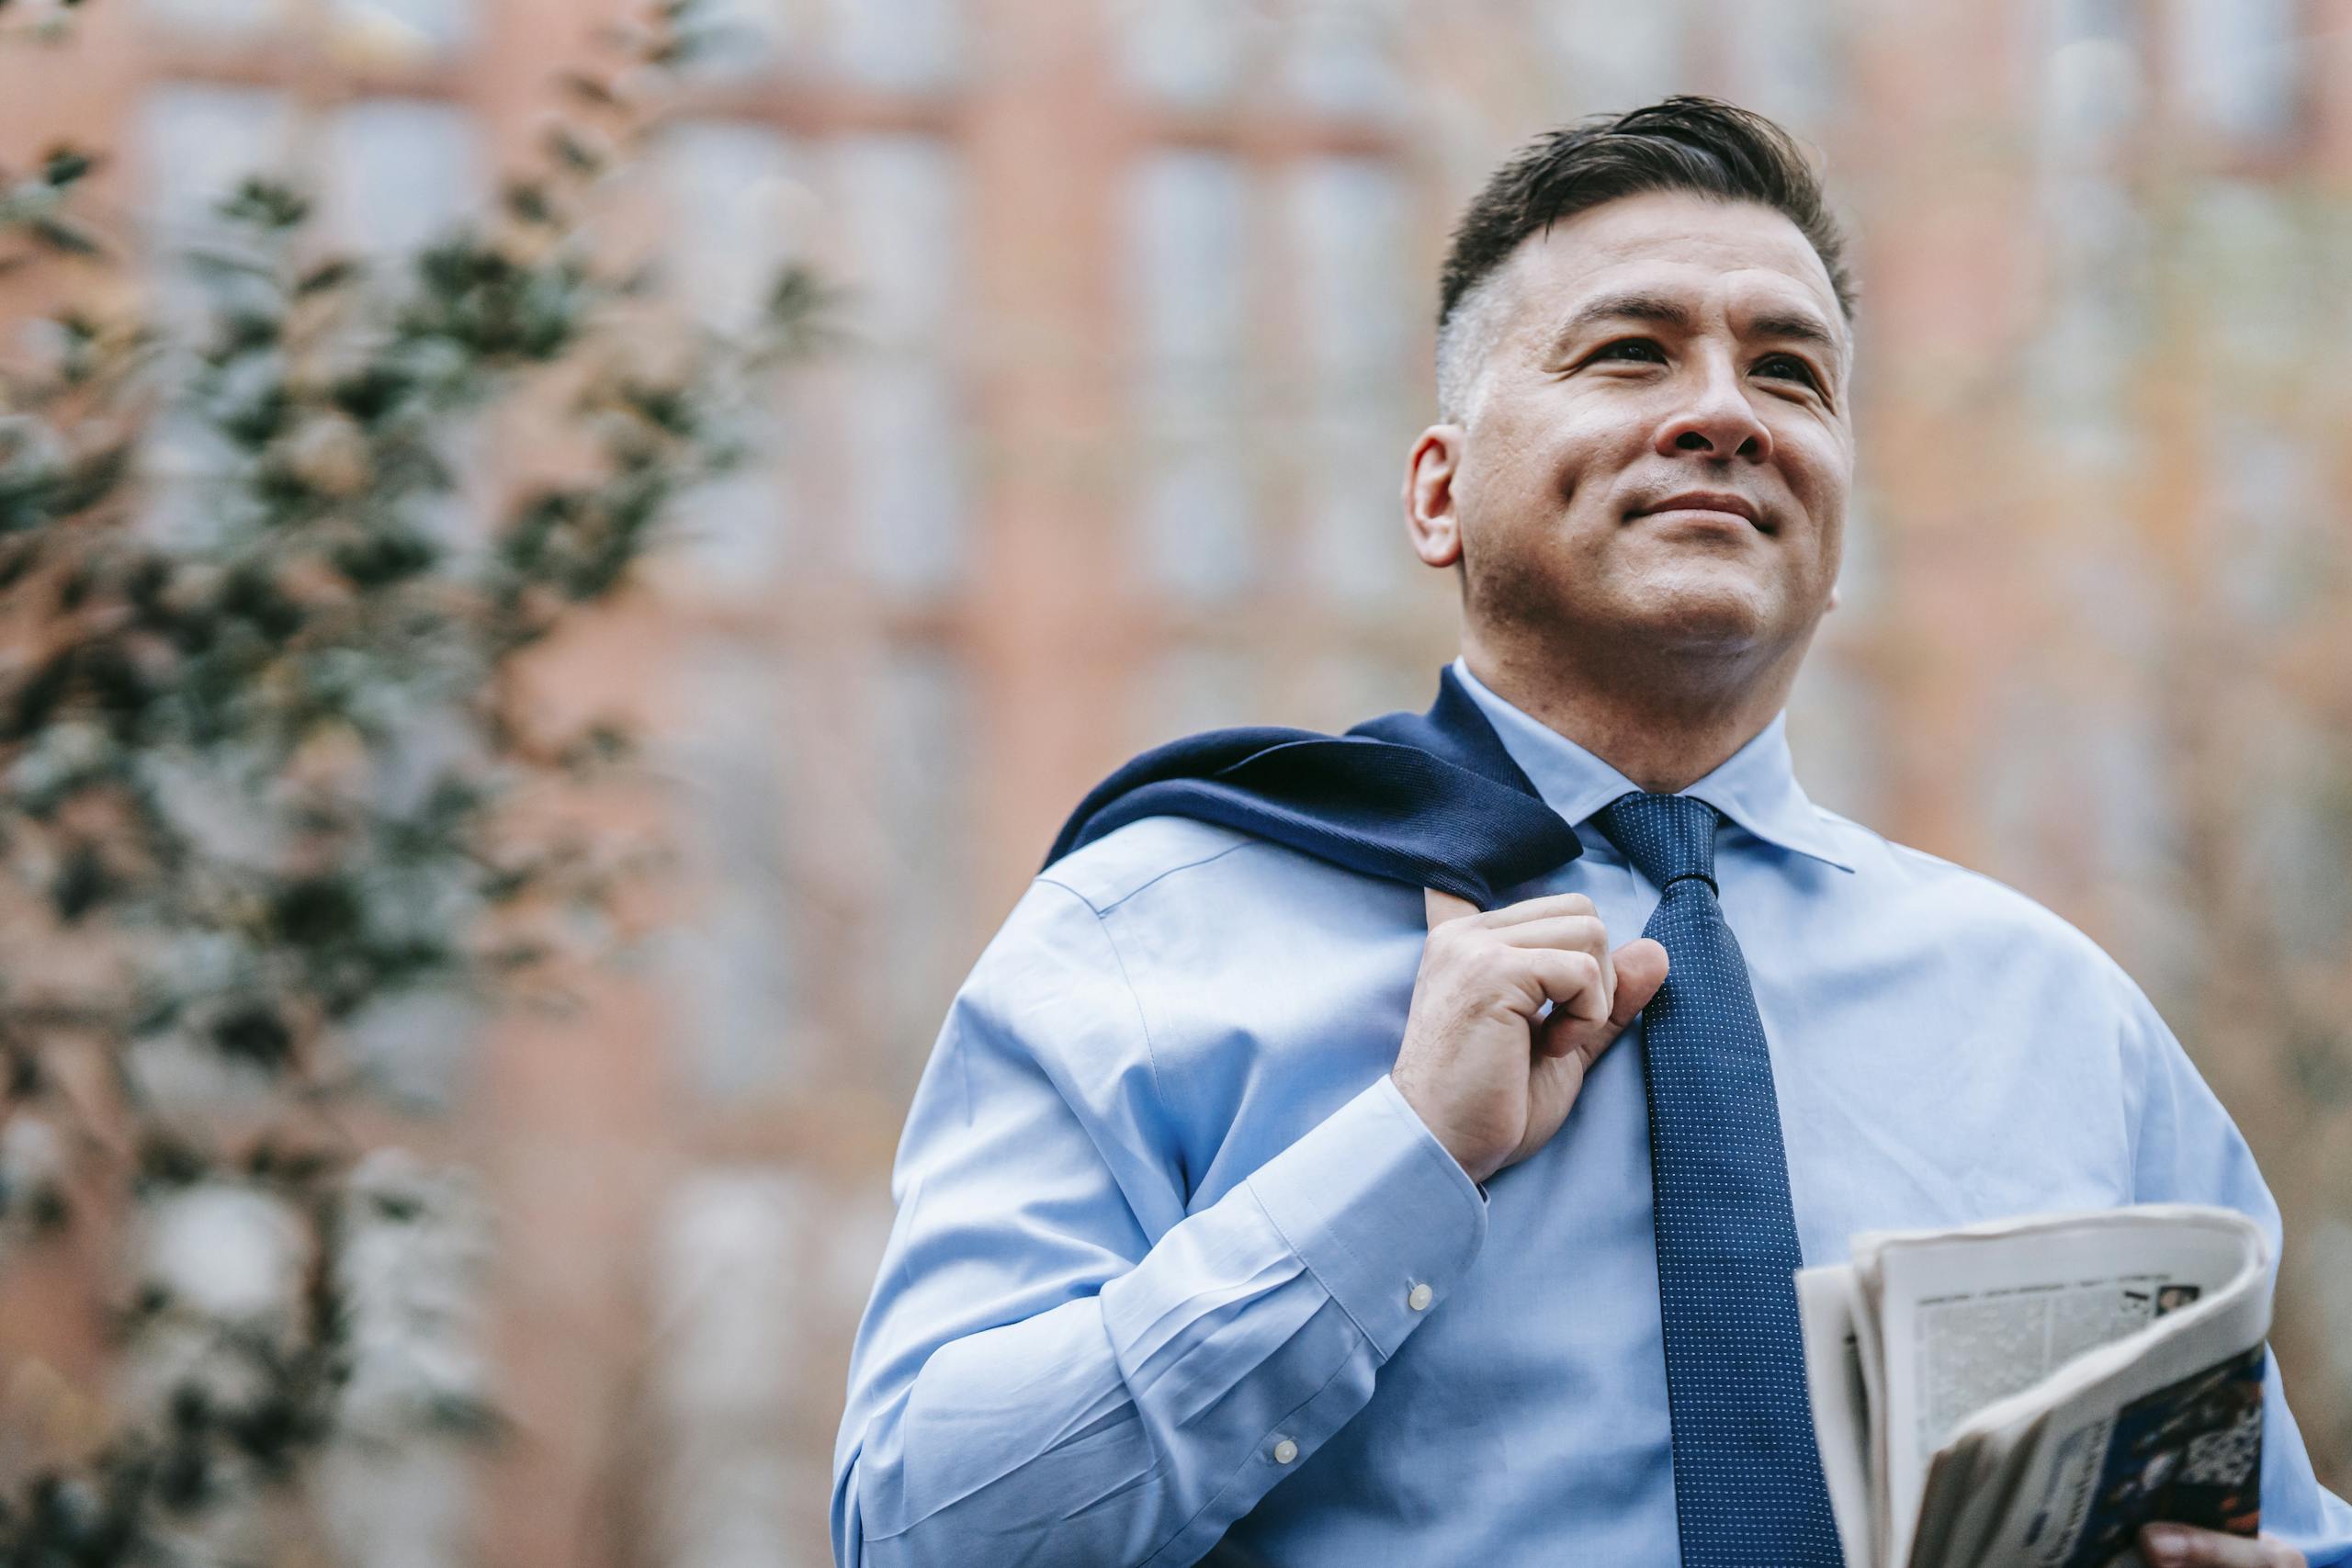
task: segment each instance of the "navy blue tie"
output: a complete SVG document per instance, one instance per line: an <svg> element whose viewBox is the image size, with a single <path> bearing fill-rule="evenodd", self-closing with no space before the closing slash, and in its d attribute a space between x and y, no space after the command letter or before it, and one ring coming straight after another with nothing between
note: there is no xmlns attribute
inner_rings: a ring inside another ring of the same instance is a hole
<svg viewBox="0 0 2352 1568"><path fill-rule="evenodd" d="M1742 953L1722 914L1713 874L1717 811L1690 796L1627 793L1599 814L1600 827L1663 896L1644 933L1667 948L1670 974L1644 1013L1644 1065L1651 1137L1656 1235L1681 1561L1685 1568L1832 1568L1843 1560L1817 1453L1807 1393L1792 1274L1801 1264L1770 1055Z"/></svg>

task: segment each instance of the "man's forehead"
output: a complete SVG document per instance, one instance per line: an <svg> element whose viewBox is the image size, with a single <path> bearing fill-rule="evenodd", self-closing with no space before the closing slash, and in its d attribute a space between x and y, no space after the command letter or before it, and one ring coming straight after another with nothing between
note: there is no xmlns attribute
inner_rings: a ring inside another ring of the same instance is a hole
<svg viewBox="0 0 2352 1568"><path fill-rule="evenodd" d="M1533 327L1555 326L1589 303L1633 289L1650 296L1682 299L1696 311L1720 299L1736 318L1758 310L1811 314L1841 344L1847 341L1845 323L1825 265L1803 233L1785 215L1756 202L1722 200L1683 192L1662 192L1619 198L1573 215L1529 235L1506 264L1523 317Z"/></svg>

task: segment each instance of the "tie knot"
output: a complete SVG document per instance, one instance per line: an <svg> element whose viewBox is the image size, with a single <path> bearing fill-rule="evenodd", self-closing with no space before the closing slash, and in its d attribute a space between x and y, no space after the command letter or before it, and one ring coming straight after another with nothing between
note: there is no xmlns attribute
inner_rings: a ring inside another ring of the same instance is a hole
<svg viewBox="0 0 2352 1568"><path fill-rule="evenodd" d="M1714 807L1689 795L1634 792L1622 795L1604 807L1598 817L1602 830L1645 878L1662 888L1679 877L1699 876L1713 884L1713 839L1721 819Z"/></svg>

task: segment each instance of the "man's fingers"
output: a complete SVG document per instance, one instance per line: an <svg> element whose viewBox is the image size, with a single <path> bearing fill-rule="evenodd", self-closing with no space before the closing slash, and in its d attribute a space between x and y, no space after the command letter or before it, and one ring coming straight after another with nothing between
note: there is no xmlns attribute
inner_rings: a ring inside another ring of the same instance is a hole
<svg viewBox="0 0 2352 1568"><path fill-rule="evenodd" d="M2181 1525L2149 1525L2141 1531L2141 1554L2151 1568L2305 1568L2306 1560L2301 1553L2269 1536L2251 1539Z"/></svg>
<svg viewBox="0 0 2352 1568"><path fill-rule="evenodd" d="M1468 899L1433 888L1425 888L1425 910L1427 926L1432 929L1448 920L1480 914L1478 907Z"/></svg>
<svg viewBox="0 0 2352 1568"><path fill-rule="evenodd" d="M1483 913L1479 920L1482 925L1498 928L1564 916L1589 916L1597 911L1591 897L1581 894L1565 893L1543 896L1499 907Z"/></svg>
<svg viewBox="0 0 2352 1568"><path fill-rule="evenodd" d="M1594 1023L1604 1022L1610 1011L1611 977L1606 959L1583 951L1540 948L1521 951L1520 959L1558 1012Z"/></svg>
<svg viewBox="0 0 2352 1568"><path fill-rule="evenodd" d="M1548 1019L1540 1047L1546 1055L1558 1056L1578 1051L1589 1064L1636 1018L1662 984L1668 970L1665 948L1653 939L1640 937L1619 947L1611 956L1616 988L1608 1017L1600 1019L1577 1018L1556 1008Z"/></svg>
<svg viewBox="0 0 2352 1568"><path fill-rule="evenodd" d="M1563 915L1495 929L1495 940L1513 947L1550 947L1564 950L1588 952L1599 958L1607 953L1605 926L1598 917L1588 915Z"/></svg>

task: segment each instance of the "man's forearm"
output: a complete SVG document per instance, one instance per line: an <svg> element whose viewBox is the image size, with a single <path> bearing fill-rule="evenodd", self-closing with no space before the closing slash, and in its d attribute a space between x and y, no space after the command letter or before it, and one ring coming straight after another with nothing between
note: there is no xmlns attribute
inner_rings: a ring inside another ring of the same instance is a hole
<svg viewBox="0 0 2352 1568"><path fill-rule="evenodd" d="M872 1369L854 1394L834 1493L833 1538L841 1568L958 1567L1003 1556L1044 1568L1190 1563L1371 1399L1377 1369L1466 1269L1484 1233L1478 1199L1383 1079L1213 1205L1173 1226L1131 1268L1046 1310L926 1345L921 1302L879 1299L861 1357ZM950 1285L953 1246L933 1246L916 1295Z"/></svg>

